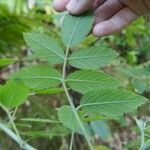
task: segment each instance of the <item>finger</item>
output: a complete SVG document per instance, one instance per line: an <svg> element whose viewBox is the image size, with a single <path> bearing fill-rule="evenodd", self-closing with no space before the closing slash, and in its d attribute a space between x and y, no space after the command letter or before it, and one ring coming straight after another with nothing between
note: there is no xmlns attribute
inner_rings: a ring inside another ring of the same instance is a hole
<svg viewBox="0 0 150 150"><path fill-rule="evenodd" d="M110 19L111 17L122 9L123 9L124 5L118 0L107 0L105 3L97 8L94 13L95 15L96 21L95 19L95 24L102 22L102 21Z"/></svg>
<svg viewBox="0 0 150 150"><path fill-rule="evenodd" d="M106 1L107 0L95 0L94 2L91 10L95 10L96 9Z"/></svg>
<svg viewBox="0 0 150 150"><path fill-rule="evenodd" d="M71 0L66 7L67 9L71 14L78 15L86 11L91 8L91 7L93 4L95 0Z"/></svg>
<svg viewBox="0 0 150 150"><path fill-rule="evenodd" d="M112 34L120 31L138 17L138 15L133 12L133 11L126 7L124 8L116 14L113 17L106 21L104 21L96 25L93 29L93 34L96 36L104 36Z"/></svg>
<svg viewBox="0 0 150 150"><path fill-rule="evenodd" d="M53 5L54 9L58 12L62 12L66 10L66 6L69 2L71 0L54 0Z"/></svg>

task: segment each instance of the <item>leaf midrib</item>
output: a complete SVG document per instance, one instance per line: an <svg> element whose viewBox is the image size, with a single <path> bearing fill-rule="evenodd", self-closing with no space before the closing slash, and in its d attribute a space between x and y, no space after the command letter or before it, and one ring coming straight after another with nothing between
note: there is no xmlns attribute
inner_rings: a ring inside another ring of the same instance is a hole
<svg viewBox="0 0 150 150"><path fill-rule="evenodd" d="M45 46L44 44L40 43L36 40L32 38L29 36L27 37L32 40L42 46L48 49L55 54L60 57L64 60L66 58L61 55L59 54L61 53L58 53L49 47Z"/></svg>
<svg viewBox="0 0 150 150"><path fill-rule="evenodd" d="M67 48L68 46L69 48L71 44L75 33L77 27L80 21L80 18L77 18L77 24L76 22L75 27L71 35L69 40Z"/></svg>
<svg viewBox="0 0 150 150"><path fill-rule="evenodd" d="M68 79L65 81L78 82L82 82L86 83L84 82L89 83L102 83L103 81L104 80L99 81L95 81L91 80L92 81L86 80L80 80L72 79Z"/></svg>
<svg viewBox="0 0 150 150"><path fill-rule="evenodd" d="M61 78L56 78L56 77L49 77L49 76L36 76L36 77L18 77L18 78L21 78L21 79L55 79L55 80L58 80L61 81ZM17 78L17 77L16 77Z"/></svg>

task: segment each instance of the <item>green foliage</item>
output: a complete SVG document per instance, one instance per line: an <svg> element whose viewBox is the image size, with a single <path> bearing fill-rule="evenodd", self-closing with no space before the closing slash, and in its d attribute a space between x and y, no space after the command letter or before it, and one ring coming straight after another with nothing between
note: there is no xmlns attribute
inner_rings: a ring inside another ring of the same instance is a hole
<svg viewBox="0 0 150 150"><path fill-rule="evenodd" d="M75 51L72 47L77 47L84 40L91 30L95 18L90 14L86 14L79 16L73 16L66 13L62 24L61 35L63 46L59 44L48 35L34 32L24 34L25 41L32 51L34 56L39 59L40 62L45 61L42 65L27 66L18 71L11 76L11 80L16 80L8 82L8 83L0 88L0 94L1 102L4 106L11 107L15 107L23 103L27 98L28 92L29 94L28 87L33 94L47 94L64 92L67 99L70 105L64 105L57 109L57 113L59 121L56 123L61 123L60 130L56 128L52 130L43 131L43 130L38 131L36 130L22 133L27 136L33 136L34 138L43 137L51 137L62 134L62 135L66 135L71 132L79 133L84 136L90 149L94 149L90 140L91 136L89 127L93 126L93 130L97 132L97 127L98 125L93 122L110 118L118 119L127 113L129 114L147 101L147 99L128 90L124 89L120 81L114 77L104 72L103 69L99 70L99 68L106 67L118 56L117 52L108 47L104 44L96 46L89 47ZM148 70L136 68L134 71L129 69L121 71L128 74L126 75L136 79L138 73L138 79L143 78L149 78L150 74ZM82 95L79 106L75 107L74 103L74 99L69 92L70 89L79 93ZM53 123L48 119L40 119L28 118L30 122L47 123ZM16 135L19 135L10 114L4 109L8 115L16 133ZM73 72L69 70L71 66L77 68L77 71ZM85 118L94 118L90 120L88 125ZM138 83L133 85L138 86ZM69 131L65 128L71 129ZM100 131L98 135L101 135ZM50 67L49 62L52 66Z"/></svg>
<svg viewBox="0 0 150 150"><path fill-rule="evenodd" d="M119 67L117 67L117 70L121 76L122 74L124 78L125 76L126 78L131 80L131 82L130 83L137 93L138 92L140 94L141 94L146 91L148 91L146 92L150 91L150 74L149 65L149 61L145 63L138 66L133 67L131 66L123 67L125 66Z"/></svg>
<svg viewBox="0 0 150 150"><path fill-rule="evenodd" d="M0 103L1 103L6 106L10 108L16 107L25 102L27 99L29 92L28 88L24 84L15 82L14 81L10 81L8 82L7 83L7 84L1 87L0 90Z"/></svg>
<svg viewBox="0 0 150 150"><path fill-rule="evenodd" d="M137 42L136 41L137 38L135 38L137 33L141 36L144 36L146 34L150 34L150 29L146 27L146 22L144 18L145 17L141 17L134 22L126 29L125 29L123 33L125 36L129 45L133 47L135 47Z"/></svg>
<svg viewBox="0 0 150 150"><path fill-rule="evenodd" d="M13 63L14 61L14 59L4 58L0 58L0 67L8 65Z"/></svg>
<svg viewBox="0 0 150 150"><path fill-rule="evenodd" d="M111 89L116 88L120 86L120 82L118 80L111 76L101 71L82 70L78 71L77 71L68 76L66 80L68 82L66 82L72 89L81 93L85 93L90 91L94 91L100 89Z"/></svg>
<svg viewBox="0 0 150 150"><path fill-rule="evenodd" d="M87 14L80 16L72 16L68 14L66 14L62 25L62 30L61 34L63 42L66 47L69 45L71 47L75 46L80 43L80 42L86 38L86 36L90 31L92 27L94 19L93 15L87 15Z"/></svg>
<svg viewBox="0 0 150 150"><path fill-rule="evenodd" d="M60 121L65 127L69 128L72 132L76 132L80 134L83 134L83 131L81 129L77 119L76 118L73 112L71 107L67 105L65 105L57 109L58 113L58 117ZM90 137L91 133L90 134L89 126L87 124L83 122L83 125L89 137Z"/></svg>
<svg viewBox="0 0 150 150"><path fill-rule="evenodd" d="M27 44L28 44L35 54L37 56L42 59L47 61L53 64L58 63L62 63L64 59L65 56L63 51L56 43L56 42L51 39L52 38L44 34L36 33L27 33L23 35L25 36L24 37Z"/></svg>
<svg viewBox="0 0 150 150"><path fill-rule="evenodd" d="M106 89L108 90L93 91L89 93L85 94L81 100L79 108L86 113L86 114L91 116L91 115L95 116L103 114L103 115L115 117L116 116L120 116L124 114L125 113L130 112L138 107L142 104L144 104L147 100L147 99L141 96L135 94L129 91L120 89Z"/></svg>
<svg viewBox="0 0 150 150"><path fill-rule="evenodd" d="M52 139L53 137L57 137L57 136L61 137L62 136L63 137L71 133L70 132L67 128L66 128L60 125L58 125L48 130L33 131L29 131L22 133L24 136L35 138L43 138L41 137Z"/></svg>
<svg viewBox="0 0 150 150"><path fill-rule="evenodd" d="M42 89L46 89L52 87L57 87L61 82L61 75L58 71L54 69L49 66L43 65L39 65L37 66L25 67L20 70L13 75L12 74L12 79L15 79L23 81L24 83L32 89L38 90Z"/></svg>
<svg viewBox="0 0 150 150"><path fill-rule="evenodd" d="M104 47L99 48L95 47L91 47L81 50L79 50L75 52L71 55L70 56L68 59L69 59L69 64L77 68L84 69L98 69L98 68L106 66L108 64L118 56L117 52L116 52L110 48Z"/></svg>
<svg viewBox="0 0 150 150"><path fill-rule="evenodd" d="M60 107L57 111L58 111L58 115L59 119L62 124L75 132L81 133L81 130L79 126L78 122L75 117L70 106L64 106Z"/></svg>

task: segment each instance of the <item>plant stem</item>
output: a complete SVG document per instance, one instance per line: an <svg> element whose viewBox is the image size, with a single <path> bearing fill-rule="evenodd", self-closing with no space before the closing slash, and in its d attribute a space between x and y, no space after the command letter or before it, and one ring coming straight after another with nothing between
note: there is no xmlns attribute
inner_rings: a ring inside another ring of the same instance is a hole
<svg viewBox="0 0 150 150"><path fill-rule="evenodd" d="M146 126L146 122L142 121L141 119L139 120L136 118L134 118L138 127L139 127L141 135L141 144L139 150L146 150L145 139L145 135L144 131Z"/></svg>
<svg viewBox="0 0 150 150"><path fill-rule="evenodd" d="M4 108L6 107L4 106L1 104L0 103L1 108L5 111L10 122L15 132L19 139L21 139L20 135L16 127L12 117L7 109L8 108Z"/></svg>
<svg viewBox="0 0 150 150"><path fill-rule="evenodd" d="M16 112L17 114L18 107L19 106L17 106L14 111L12 115L12 116L13 121L15 118Z"/></svg>
<svg viewBox="0 0 150 150"><path fill-rule="evenodd" d="M71 137L69 148L69 150L72 150L73 146L74 136L74 132L72 132Z"/></svg>
<svg viewBox="0 0 150 150"><path fill-rule="evenodd" d="M0 121L0 129L3 131L8 135L15 141L20 145L20 138L19 140L18 135L17 137L15 133L13 133L8 127L7 128L5 124L2 124ZM24 148L26 150L37 150L28 144L22 141L23 145L22 143L22 148Z"/></svg>
<svg viewBox="0 0 150 150"><path fill-rule="evenodd" d="M2 130L14 140L20 145L20 147L25 149L26 150L37 150L31 146L23 141L15 124L12 117L6 107L5 109L5 106L2 106L4 105L0 103L0 107L5 111L10 122L15 132L14 134L10 129L6 127L7 126L1 123L0 124L0 129Z"/></svg>
<svg viewBox="0 0 150 150"><path fill-rule="evenodd" d="M74 115L83 133L83 135L84 135L90 150L94 150L94 149L87 133L82 123L82 121L81 121L77 111L76 110L76 109L72 101L72 98L70 96L65 82L66 78L66 72L68 57L70 47L71 39L70 40L70 41L67 47L66 52L66 53L63 66L62 71L62 85L64 89L66 95L69 103L72 109Z"/></svg>

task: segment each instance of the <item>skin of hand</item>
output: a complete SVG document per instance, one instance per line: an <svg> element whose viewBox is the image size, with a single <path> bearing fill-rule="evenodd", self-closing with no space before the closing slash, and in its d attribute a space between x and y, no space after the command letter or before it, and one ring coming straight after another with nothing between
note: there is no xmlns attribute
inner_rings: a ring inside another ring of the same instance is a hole
<svg viewBox="0 0 150 150"><path fill-rule="evenodd" d="M95 22L93 28L93 34L96 36L100 37L113 34L113 33L120 32L123 28L127 26L133 21L140 16L144 14L150 13L150 0L54 0L53 5L55 10L59 12L67 11L74 15L78 15L83 13L88 10L90 10L94 12L95 18Z"/></svg>

